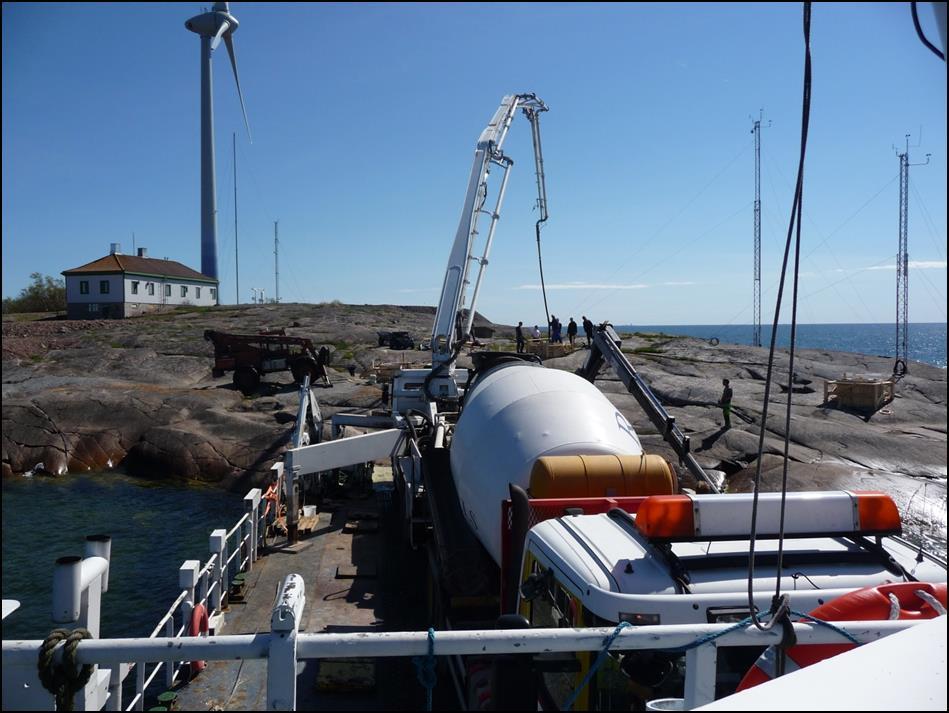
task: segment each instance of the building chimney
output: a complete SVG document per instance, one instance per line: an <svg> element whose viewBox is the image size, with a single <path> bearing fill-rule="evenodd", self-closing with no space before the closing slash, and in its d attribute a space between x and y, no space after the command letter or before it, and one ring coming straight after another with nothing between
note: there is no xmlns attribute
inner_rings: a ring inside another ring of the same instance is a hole
<svg viewBox="0 0 949 713"><path fill-rule="evenodd" d="M147 248L141 247L137 249L137 253L138 257L147 257Z"/></svg>
<svg viewBox="0 0 949 713"><path fill-rule="evenodd" d="M121 254L121 243L111 243L110 254Z"/></svg>

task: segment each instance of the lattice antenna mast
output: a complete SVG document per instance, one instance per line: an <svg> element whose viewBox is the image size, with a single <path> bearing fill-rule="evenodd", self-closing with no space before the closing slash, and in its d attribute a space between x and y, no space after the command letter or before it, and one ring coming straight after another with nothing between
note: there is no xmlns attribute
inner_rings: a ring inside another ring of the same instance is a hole
<svg viewBox="0 0 949 713"><path fill-rule="evenodd" d="M753 120L753 126L751 132L754 136L755 144L755 187L754 212L754 251L753 304L753 345L758 347L762 345L761 338L761 208L760 185L760 160L761 132L763 117L763 109L761 109L757 120ZM770 119L767 126L771 125Z"/></svg>
<svg viewBox="0 0 949 713"><path fill-rule="evenodd" d="M274 248L275 270L275 303L279 303L279 279L278 256L278 221L274 221Z"/></svg>
<svg viewBox="0 0 949 713"><path fill-rule="evenodd" d="M926 154L926 162L911 165L909 154L909 142L910 134L905 134L905 151L897 154L900 164L899 224L898 249L896 264L896 335L895 358L893 373L899 378L907 372L909 338L908 329L908 196L909 166L929 164L930 154Z"/></svg>

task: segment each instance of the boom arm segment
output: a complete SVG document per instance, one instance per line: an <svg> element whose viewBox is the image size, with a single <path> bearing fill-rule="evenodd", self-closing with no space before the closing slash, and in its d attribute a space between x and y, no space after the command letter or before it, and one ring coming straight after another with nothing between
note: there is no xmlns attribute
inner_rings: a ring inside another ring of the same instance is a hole
<svg viewBox="0 0 949 713"><path fill-rule="evenodd" d="M502 146L517 110L521 108L533 125L535 159L538 175L538 203L542 211L542 219L546 220L546 196L540 151L538 114L547 110L547 105L533 94L506 95L495 114L479 138L462 214L450 255L434 323L431 343L433 366L450 365L459 344L465 340L471 328L479 289L488 258L507 184L508 172L514 162L502 152ZM492 164L501 167L503 175L494 210L484 210L487 193L487 182ZM479 270L465 324L460 324L460 311L464 305L466 288L470 282L468 272L471 261L479 262ZM482 256L478 258L472 254L481 214L487 214L491 220Z"/></svg>
<svg viewBox="0 0 949 713"><path fill-rule="evenodd" d="M720 491L714 481L691 454L689 440L676 425L674 417L670 416L653 392L621 351L621 340L613 328L608 324L599 326L594 334L593 341L587 363L576 372L592 383L603 363L607 362L622 381L669 445L673 448L680 460L696 479L706 483L714 493Z"/></svg>

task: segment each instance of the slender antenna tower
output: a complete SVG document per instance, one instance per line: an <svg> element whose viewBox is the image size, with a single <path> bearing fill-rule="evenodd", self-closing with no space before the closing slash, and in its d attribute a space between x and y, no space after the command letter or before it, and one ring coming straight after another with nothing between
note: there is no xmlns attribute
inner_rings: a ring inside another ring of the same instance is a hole
<svg viewBox="0 0 949 713"><path fill-rule="evenodd" d="M279 280L278 257L278 221L274 221L274 247L275 269L275 302L279 304Z"/></svg>
<svg viewBox="0 0 949 713"><path fill-rule="evenodd" d="M895 376L900 377L907 373L908 349L908 195L909 167L913 165L925 165L929 163L930 154L926 154L926 162L919 164L911 164L909 157L909 134L905 134L905 151L897 154L900 164L899 224L898 249L896 264L896 352L893 372Z"/></svg>
<svg viewBox="0 0 949 713"><path fill-rule="evenodd" d="M240 304L239 289L239 269L238 246L237 208L237 177L236 154L236 132L232 132L233 167L234 175L234 222L235 244L235 270L236 292L236 304Z"/></svg>
<svg viewBox="0 0 949 713"><path fill-rule="evenodd" d="M759 347L762 345L761 338L761 209L760 186L760 158L761 132L763 116L763 109L759 109L759 119L753 121L753 126L751 132L754 136L755 146L755 195L753 212L754 216L753 281L753 346ZM769 119L768 126L772 125Z"/></svg>
<svg viewBox="0 0 949 713"><path fill-rule="evenodd" d="M137 255L136 247L136 243L135 234L133 230L132 235L132 241L133 249L132 253L133 255Z"/></svg>

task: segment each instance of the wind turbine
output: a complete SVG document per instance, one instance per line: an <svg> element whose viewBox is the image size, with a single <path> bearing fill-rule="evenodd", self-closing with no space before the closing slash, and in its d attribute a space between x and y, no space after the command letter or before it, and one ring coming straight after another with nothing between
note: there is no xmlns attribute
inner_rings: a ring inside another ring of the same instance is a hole
<svg viewBox="0 0 949 713"><path fill-rule="evenodd" d="M201 41L201 249L201 273L214 279L218 278L217 253L216 191L214 148L211 55L223 39L231 61L246 127L250 138L250 131L240 85L233 43L233 34L239 27L238 21L229 11L229 2L215 2L211 11L195 16L185 22L185 28L200 35Z"/></svg>

